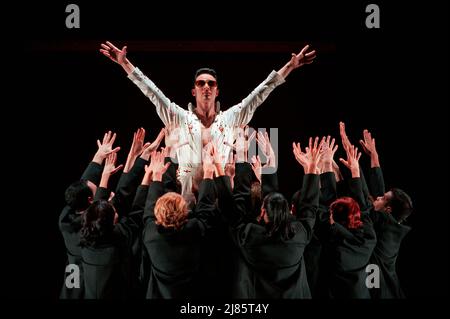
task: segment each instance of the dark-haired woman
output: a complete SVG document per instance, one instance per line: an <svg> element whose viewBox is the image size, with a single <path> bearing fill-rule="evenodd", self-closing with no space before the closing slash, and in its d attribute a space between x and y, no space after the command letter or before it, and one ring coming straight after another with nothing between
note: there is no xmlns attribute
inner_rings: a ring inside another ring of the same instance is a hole
<svg viewBox="0 0 450 319"><path fill-rule="evenodd" d="M236 163L236 174L234 182L234 209L229 206L225 212L229 220L233 239L239 250L241 257L236 274L236 286L233 292L233 297L238 298L311 298L310 291L308 286L303 258L304 248L311 238L319 196L319 178L315 172L319 156L317 138L313 148L310 141L309 154L302 153L298 147L299 161L305 169L305 177L303 181L302 196L297 216L291 216L290 207L284 196L278 193L270 193L264 198L260 213L259 223L250 222L245 217L251 207L251 177L252 169L250 164L243 162L239 152L246 152L246 150L237 149L238 163ZM223 182L228 183L226 177ZM224 196L223 192L219 195Z"/></svg>

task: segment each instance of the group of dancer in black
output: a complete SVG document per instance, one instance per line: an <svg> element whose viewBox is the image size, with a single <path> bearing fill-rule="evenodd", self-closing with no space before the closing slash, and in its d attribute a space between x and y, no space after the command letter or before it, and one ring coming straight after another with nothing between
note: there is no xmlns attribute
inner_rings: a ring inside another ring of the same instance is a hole
<svg viewBox="0 0 450 319"><path fill-rule="evenodd" d="M274 71L241 102L222 112L216 100L219 94L217 72L210 68L200 68L195 74L191 92L196 101L185 109L168 99L156 85L127 59L127 46L120 49L108 42L100 45L102 54L121 66L131 80L152 102L165 127L153 143L144 143L145 129L136 130L125 165L116 165L118 147L114 148L115 134L107 132L102 141L98 141L98 150L79 180L69 186L65 192L66 204L60 216L59 225L66 246L69 266L61 293L62 298L88 299L131 298L399 298L403 296L396 270L396 262L402 239L411 229L403 223L412 211L411 198L397 187L386 191L374 139L368 131L364 131L361 146L370 157L371 165L367 184L359 165L360 153L346 135L344 124L340 123L340 134L346 159L340 159L343 171L333 158L338 146L330 137L310 139L306 149L293 143L293 153L305 174L290 202L278 191L277 160L267 133L251 131L246 127L256 110L276 87L282 84L292 71L313 62L317 54L306 45L298 54L292 53L290 60L278 71ZM109 183L110 177L124 168L115 188ZM253 151L255 142L265 158L265 164ZM165 136L165 148L157 149ZM372 269L371 279L366 269Z"/></svg>
<svg viewBox="0 0 450 319"><path fill-rule="evenodd" d="M98 144L98 150L79 180L66 189L66 206L61 213L59 223L67 250L69 264L76 264L80 271L80 287L70 287L64 282L61 298L89 299L128 298L369 298L404 298L396 270L396 261L402 240L411 228L403 224L412 211L411 198L397 187L386 192L374 137L365 129L360 144L371 160L367 183L359 164L361 154L346 136L344 123L340 123L341 142L346 155L339 166L333 158L338 146L330 137L310 139L306 149L293 143L293 155L304 171L303 180L290 202L279 192L276 169L268 174L263 170L276 167L277 161L267 133L248 134L248 130L240 129L236 135L233 160L223 167L222 155L213 141L204 146L201 176L195 183L195 205L189 205L181 195L177 174L176 148L180 147L174 127L163 129L153 143L144 143L145 130L141 128L134 135L125 166L116 164L118 147L112 147L116 136L109 131ZM368 287L366 267L371 264L379 268L379 285ZM258 155L248 156L250 143L256 143L267 161L263 166ZM124 168L115 188L109 185L110 176ZM157 150L165 134L165 147Z"/></svg>

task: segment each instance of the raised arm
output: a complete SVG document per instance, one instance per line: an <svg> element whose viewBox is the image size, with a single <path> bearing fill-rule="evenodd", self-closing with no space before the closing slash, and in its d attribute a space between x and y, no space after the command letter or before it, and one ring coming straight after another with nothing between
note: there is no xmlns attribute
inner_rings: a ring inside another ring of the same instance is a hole
<svg viewBox="0 0 450 319"><path fill-rule="evenodd" d="M322 138L322 150L323 152L318 166L320 167L320 182L321 186L320 190L320 204L323 211L327 210L331 202L335 200L337 196L336 179L336 174L333 165L334 160L333 159L334 155L338 148L338 145L335 145L335 139L328 136Z"/></svg>
<svg viewBox="0 0 450 319"><path fill-rule="evenodd" d="M116 167L117 153L111 153L107 156L101 178L99 187L95 196L95 200L103 199L108 200L109 194L110 193L108 185L110 177L124 167L123 166L122 164Z"/></svg>
<svg viewBox="0 0 450 319"><path fill-rule="evenodd" d="M106 43L101 43L101 47L100 52L113 61L121 66L127 74L131 74L134 70L135 69L134 65L130 62L126 55L127 53L127 46L123 46L122 50L119 49L110 42L106 40Z"/></svg>
<svg viewBox="0 0 450 319"><path fill-rule="evenodd" d="M310 45L306 45L298 54L293 53L291 54L291 58L281 69L276 72L285 79L293 70L298 68L306 64L311 64L316 56L316 52L315 50L308 52L309 46Z"/></svg>
<svg viewBox="0 0 450 319"><path fill-rule="evenodd" d="M256 159L257 163L259 160L259 164L261 167L261 181L262 199L268 194L272 192L277 192L279 188L278 183L277 169L276 156L267 132L261 132L259 131L257 135L257 142L260 149L266 158L266 164L262 167L259 159L259 155ZM253 157L252 160L253 163Z"/></svg>
<svg viewBox="0 0 450 319"><path fill-rule="evenodd" d="M216 209L215 205L217 197L217 193L215 185L213 179L216 168L214 162L214 145L208 151L204 151L203 158L203 168L204 174L203 179L199 187L199 193L198 202L195 208L195 217L202 222L205 228L210 228L213 223L212 221L215 215Z"/></svg>
<svg viewBox="0 0 450 319"><path fill-rule="evenodd" d="M143 217L145 223L147 219L155 220L154 209L156 202L165 192L162 181L162 177L169 167L170 163L164 163L164 155L160 152L153 152L151 157L151 161L150 165L146 167L146 173L143 180L142 184L146 185L150 184Z"/></svg>
<svg viewBox="0 0 450 319"><path fill-rule="evenodd" d="M385 192L385 188L384 177L381 168L375 142L375 138L372 138L371 134L366 128L363 132L363 136L364 140L360 140L363 150L370 158L371 164L371 168L369 176L369 186L370 194L375 198L379 196L383 196Z"/></svg>
<svg viewBox="0 0 450 319"><path fill-rule="evenodd" d="M133 138L131 147L127 157L126 163L124 167L123 173L128 173L133 166L137 158L142 154L144 146L145 133L145 129L143 128L138 128L138 130L133 134Z"/></svg>
<svg viewBox="0 0 450 319"><path fill-rule="evenodd" d="M248 147L250 138L245 134L239 134L235 144L236 155L235 172L233 193L234 203L234 208L224 212L231 226L236 226L241 223L244 219L251 211L251 176L252 170L251 165L247 163L248 157ZM257 134L254 131L252 136Z"/></svg>
<svg viewBox="0 0 450 319"><path fill-rule="evenodd" d="M115 195L112 201L117 211L121 211L121 214L128 213L131 209L132 203L139 181L142 177L144 172L144 167L148 162L149 155L144 155L143 157L144 152L150 152L158 147L164 135L164 131L161 131L156 140L152 143L146 143L144 146L145 131L142 127L136 132L134 133L132 145L129 152L123 173L120 178L115 191ZM142 156L139 159L138 156Z"/></svg>
<svg viewBox="0 0 450 319"><path fill-rule="evenodd" d="M261 83L246 97L239 103L230 108L223 113L226 125L234 127L245 125L249 123L253 116L257 108L266 100L269 95L276 87L285 82L284 78L276 72L272 71L266 79Z"/></svg>
<svg viewBox="0 0 450 319"><path fill-rule="evenodd" d="M349 186L350 196L357 201L360 206L361 210L366 210L369 204L367 198L363 192L362 181L360 176L360 172L359 161L361 154L355 146L350 145L346 151L347 157L346 161L340 157L340 161L350 170L352 178L349 182Z"/></svg>
<svg viewBox="0 0 450 319"><path fill-rule="evenodd" d="M101 53L122 67L128 75L128 78L132 80L150 100L156 107L157 113L165 125L172 123L181 123L185 117L187 111L177 105L169 100L153 82L128 60L127 56L127 47L125 46L120 50L110 42L108 40L106 43L102 43L100 51Z"/></svg>
<svg viewBox="0 0 450 319"><path fill-rule="evenodd" d="M285 82L285 78L294 70L306 64L312 63L316 55L316 51L307 52L310 45L306 45L298 54L292 53L291 59L277 72L272 71L266 79L259 85L245 98L238 104L234 106L225 112L224 115L229 125L237 126L244 125L249 123L257 107L262 104L271 92L279 85Z"/></svg>
<svg viewBox="0 0 450 319"><path fill-rule="evenodd" d="M117 134L114 134L110 131L105 133L102 141L98 140L97 141L98 148L92 160L81 176L81 180L82 179L88 180L97 185L99 184L102 170L102 166L103 162L108 155L119 151L121 147L112 148Z"/></svg>
<svg viewBox="0 0 450 319"><path fill-rule="evenodd" d="M340 130L340 134L342 142L343 147L345 152L348 152L349 148L353 145L347 135L346 130L345 123L341 122L339 124ZM366 182L365 177L360 167L360 173L359 173L361 181L362 189L364 197L367 200L369 197L369 190Z"/></svg>
<svg viewBox="0 0 450 319"><path fill-rule="evenodd" d="M301 191L301 194L297 203L296 202L297 211L296 218L300 220L306 232L308 240L311 238L318 208L319 208L319 176L317 167L323 152L322 147L323 140L319 146L318 142L319 138L316 137L313 144L312 138L309 139L309 147L306 148L306 152L302 152L300 143L293 143L293 152L296 159L299 163L304 168L305 174Z"/></svg>

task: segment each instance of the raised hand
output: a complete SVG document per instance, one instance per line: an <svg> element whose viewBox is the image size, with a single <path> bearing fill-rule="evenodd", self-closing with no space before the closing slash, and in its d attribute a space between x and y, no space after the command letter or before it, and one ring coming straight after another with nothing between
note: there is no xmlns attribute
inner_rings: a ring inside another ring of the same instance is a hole
<svg viewBox="0 0 450 319"><path fill-rule="evenodd" d="M144 142L145 136L145 129L143 128L139 128L133 135L133 139L132 143L127 159L124 169L124 173L128 173L132 166L133 166L136 159L143 151Z"/></svg>
<svg viewBox="0 0 450 319"><path fill-rule="evenodd" d="M372 138L371 134L366 128L363 132L363 136L364 140L360 140L360 143L365 153L370 156L371 160L371 167L380 167L380 165L377 151L376 147L375 138Z"/></svg>
<svg viewBox="0 0 450 319"><path fill-rule="evenodd" d="M300 142L297 143L293 142L293 153L295 157L295 158L300 165L304 167L306 166L308 161L307 156L307 154L302 151Z"/></svg>
<svg viewBox="0 0 450 319"><path fill-rule="evenodd" d="M322 155L320 159L319 166L320 169L322 173L327 172L332 172L333 170L333 159L334 155L338 148L338 145L335 145L335 138L331 139L331 137L329 136L325 137L325 135L322 139L321 143L322 147Z"/></svg>
<svg viewBox="0 0 450 319"><path fill-rule="evenodd" d="M118 171L123 168L123 165L121 163L120 165L116 167L117 155L117 153L110 153L107 157L105 163L104 169L103 170L103 174L113 175L114 174Z"/></svg>
<svg viewBox="0 0 450 319"><path fill-rule="evenodd" d="M347 160L345 160L341 158L339 160L351 171L352 177L360 177L359 164L359 160L361 156L361 152L358 152L358 148L353 146L354 145L350 145L350 146L346 152L347 156Z"/></svg>
<svg viewBox="0 0 450 319"><path fill-rule="evenodd" d="M127 46L123 46L122 50L119 49L109 41L106 41L106 43L101 43L102 50L100 48L100 52L104 54L107 57L112 60L112 61L121 65L125 63L126 59L127 50Z"/></svg>
<svg viewBox="0 0 450 319"><path fill-rule="evenodd" d="M255 137L256 135L256 131L252 129L251 130L252 131L250 135L249 136L250 129L248 125L244 127L245 128L240 127L236 129L237 131L237 136L235 141L233 145L227 142L224 142L224 144L229 146L236 151L236 161L243 162L247 162L248 160L248 149L251 142Z"/></svg>
<svg viewBox="0 0 450 319"><path fill-rule="evenodd" d="M151 158L151 163L149 168L152 172L153 177L153 181L162 181L162 177L163 175L167 170L171 163L169 162L165 164L164 163L164 156L165 156L164 152L153 152Z"/></svg>
<svg viewBox="0 0 450 319"><path fill-rule="evenodd" d="M116 138L116 133L113 134L111 131L107 131L109 132L105 133L102 142L99 141L101 140L97 140L98 149L95 155L94 154L93 162L95 162L101 165L103 161L109 154L118 152L120 150L120 146L113 149L112 147Z"/></svg>
<svg viewBox="0 0 450 319"><path fill-rule="evenodd" d="M161 129L158 135L155 140L151 143L148 142L143 145L143 149L142 153L141 158L145 160L149 160L150 154L158 149L159 146L161 142L164 137L165 133L164 129Z"/></svg>
<svg viewBox="0 0 450 319"><path fill-rule="evenodd" d="M145 129L143 128L139 128L134 134L131 148L129 154L136 157L142 154L144 147L145 133Z"/></svg>
<svg viewBox="0 0 450 319"><path fill-rule="evenodd" d="M269 167L276 167L276 157L267 132L261 133L263 132L258 132L257 137L257 141L264 155L267 159L267 163L264 167L268 166Z"/></svg>
<svg viewBox="0 0 450 319"><path fill-rule="evenodd" d="M308 52L309 46L310 45L306 45L298 54L293 53L291 54L291 58L277 73L284 78L285 78L289 75L291 71L302 66L306 64L311 64L316 56L316 52L315 50Z"/></svg>
<svg viewBox="0 0 450 319"><path fill-rule="evenodd" d="M176 152L179 148L188 144L190 142L186 141L180 141L180 127L173 124L170 124L164 128L165 136L165 145L168 150L170 158L175 158L176 156Z"/></svg>
<svg viewBox="0 0 450 319"><path fill-rule="evenodd" d="M332 170L335 176L336 182L339 182L343 180L344 179L342 174L340 170L340 168L333 158L332 165Z"/></svg>
<svg viewBox="0 0 450 319"><path fill-rule="evenodd" d="M252 170L259 181L261 183L262 168L262 164L260 159L258 154L258 156L252 156L251 161Z"/></svg>
<svg viewBox="0 0 450 319"><path fill-rule="evenodd" d="M224 170L224 172L228 177L229 175L231 182L235 175L235 160L233 152L230 152L228 161L225 165Z"/></svg>
<svg viewBox="0 0 450 319"><path fill-rule="evenodd" d="M124 70L128 73L129 73L133 72L134 68L134 67L131 63L127 58L126 56L127 52L127 46L123 46L122 50L121 50L108 41L105 42L107 43L101 43L101 47L100 52L114 62L117 63L122 66Z"/></svg>
<svg viewBox="0 0 450 319"><path fill-rule="evenodd" d="M296 68L300 67L305 64L311 64L316 56L316 52L315 50L308 52L309 46L310 45L306 45L298 54L292 53L290 63L292 68Z"/></svg>
<svg viewBox="0 0 450 319"><path fill-rule="evenodd" d="M107 188L108 188L108 183L110 176L114 174L118 171L123 168L122 164L116 167L117 153L114 152L109 154L106 158L105 164L103 170L101 179L100 183L100 187Z"/></svg>
<svg viewBox="0 0 450 319"><path fill-rule="evenodd" d="M323 152L322 149L322 142L318 145L319 137L314 138L314 144L311 136L309 139L309 147L305 148L306 152L302 152L301 148L300 143L293 143L293 152L296 159L303 167L306 174L316 174L318 164Z"/></svg>
<svg viewBox="0 0 450 319"><path fill-rule="evenodd" d="M207 178L212 179L214 174L216 170L215 161L214 156L215 158L215 147L213 144L209 143L203 148L202 153L202 161L204 174L204 178Z"/></svg>
<svg viewBox="0 0 450 319"><path fill-rule="evenodd" d="M341 122L339 122L340 134L342 142L343 147L346 152L351 145L352 145L346 133L345 127L345 123Z"/></svg>

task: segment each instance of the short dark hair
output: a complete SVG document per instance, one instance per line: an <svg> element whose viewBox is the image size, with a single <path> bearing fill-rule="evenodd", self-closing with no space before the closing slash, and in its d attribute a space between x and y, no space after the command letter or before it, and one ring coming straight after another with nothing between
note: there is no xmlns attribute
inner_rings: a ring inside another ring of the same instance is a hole
<svg viewBox="0 0 450 319"><path fill-rule="evenodd" d="M413 205L410 196L400 189L396 188L391 188L392 196L389 200L388 203L392 210L391 213L393 217L397 220L397 222L401 223L406 220L411 213L413 209Z"/></svg>
<svg viewBox="0 0 450 319"><path fill-rule="evenodd" d="M199 68L195 73L194 79L194 83L199 75L204 74L208 74L212 75L215 79L217 82L217 74L215 70L211 68Z"/></svg>
<svg viewBox="0 0 450 319"><path fill-rule="evenodd" d="M114 228L114 222L115 212L114 208L111 203L106 200L97 200L91 205L89 207L86 212L83 216L83 226L80 232L80 246L85 247L90 246L94 247L98 244L109 235L111 234Z"/></svg>
<svg viewBox="0 0 450 319"><path fill-rule="evenodd" d="M89 205L89 197L92 197L94 195L91 190L87 184L87 180L80 180L73 183L66 189L65 194L65 198L66 202L69 206L77 211L81 211L86 209Z"/></svg>
<svg viewBox="0 0 450 319"><path fill-rule="evenodd" d="M292 224L293 218L290 212L289 206L288 202L282 194L276 192L272 192L267 195L264 199L262 204L266 212L269 222L266 226L269 236L274 236L279 235L281 238L286 239L292 238L296 231Z"/></svg>

